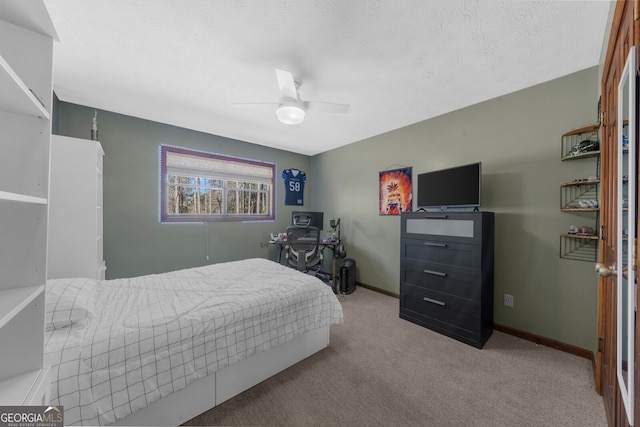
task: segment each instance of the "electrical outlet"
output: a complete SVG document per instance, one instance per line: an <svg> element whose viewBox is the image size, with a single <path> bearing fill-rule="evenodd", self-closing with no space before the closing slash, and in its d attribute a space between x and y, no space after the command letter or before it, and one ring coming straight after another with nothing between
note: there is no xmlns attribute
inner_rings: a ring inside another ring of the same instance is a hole
<svg viewBox="0 0 640 427"><path fill-rule="evenodd" d="M505 306L512 307L514 306L514 299L513 295L505 294L504 293L504 298L503 302Z"/></svg>

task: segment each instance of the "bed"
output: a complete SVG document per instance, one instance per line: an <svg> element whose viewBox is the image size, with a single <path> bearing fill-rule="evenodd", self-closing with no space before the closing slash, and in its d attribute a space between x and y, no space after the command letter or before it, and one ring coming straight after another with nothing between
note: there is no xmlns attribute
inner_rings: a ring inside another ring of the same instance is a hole
<svg viewBox="0 0 640 427"><path fill-rule="evenodd" d="M64 406L65 425L177 425L217 405L329 345L329 325L342 322L342 309L331 288L316 278L265 259L254 258L165 273L132 278L100 281L86 278L56 279L47 282L45 357L52 371L51 404Z"/></svg>

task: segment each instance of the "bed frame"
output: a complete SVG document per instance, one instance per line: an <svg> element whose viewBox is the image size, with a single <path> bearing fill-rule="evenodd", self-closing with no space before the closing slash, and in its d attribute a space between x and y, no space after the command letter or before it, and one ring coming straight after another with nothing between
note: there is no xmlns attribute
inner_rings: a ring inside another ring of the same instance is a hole
<svg viewBox="0 0 640 427"><path fill-rule="evenodd" d="M321 328L310 331L284 344L259 353L192 383L186 388L167 396L132 414L118 421L112 425L131 426L177 426L218 405L302 360L323 349L329 345L329 338L330 326Z"/></svg>

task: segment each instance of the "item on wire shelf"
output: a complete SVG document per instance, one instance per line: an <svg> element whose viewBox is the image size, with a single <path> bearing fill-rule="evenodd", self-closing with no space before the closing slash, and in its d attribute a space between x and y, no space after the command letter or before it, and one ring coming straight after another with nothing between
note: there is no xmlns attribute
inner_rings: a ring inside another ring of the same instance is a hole
<svg viewBox="0 0 640 427"><path fill-rule="evenodd" d="M584 199L586 200L581 200L578 202L580 207L583 208L593 208L598 207L598 201L594 199Z"/></svg>

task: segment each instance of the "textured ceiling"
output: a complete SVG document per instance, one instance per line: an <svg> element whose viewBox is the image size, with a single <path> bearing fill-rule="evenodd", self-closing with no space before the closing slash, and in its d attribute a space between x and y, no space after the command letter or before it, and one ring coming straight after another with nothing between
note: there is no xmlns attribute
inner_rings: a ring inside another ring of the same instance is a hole
<svg viewBox="0 0 640 427"><path fill-rule="evenodd" d="M61 42L55 44L54 89L61 100L309 155L316 154L575 72L599 64L610 3L606 1L437 0L44 0ZM275 106L233 107L234 103L262 102L275 103L280 98L274 68L291 71L300 83L300 94L303 99L350 104L350 114L308 114L301 126L291 129L275 120Z"/></svg>

